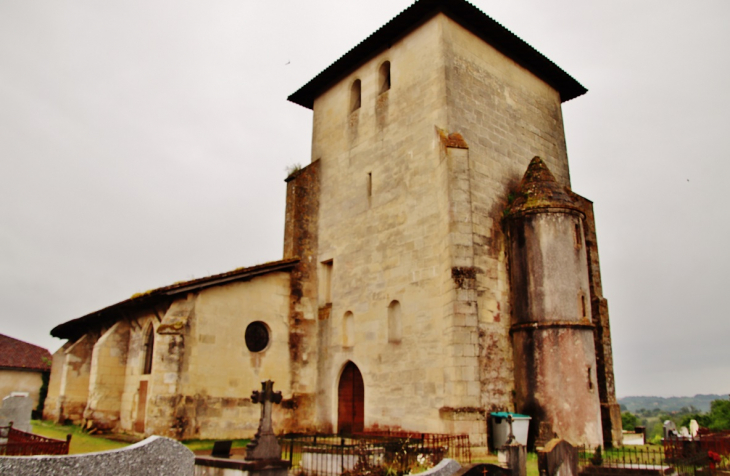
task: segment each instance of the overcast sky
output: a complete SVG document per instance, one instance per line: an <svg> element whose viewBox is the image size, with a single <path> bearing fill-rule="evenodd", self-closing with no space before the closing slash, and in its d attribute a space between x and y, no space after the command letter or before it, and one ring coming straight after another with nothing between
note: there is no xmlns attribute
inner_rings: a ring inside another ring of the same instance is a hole
<svg viewBox="0 0 730 476"><path fill-rule="evenodd" d="M63 342L48 335L53 326L131 297L132 293L282 258L286 167L310 162L311 111L286 101L286 97L410 4L409 0L207 1L66 1L2 0L0 10L0 332L56 351ZM728 177L730 170L730 1L650 0L474 0L474 4L536 48L587 87L590 92L563 105L573 190L594 201L605 293L609 304L618 395L687 395L730 392L730 319L728 315L730 223Z"/></svg>

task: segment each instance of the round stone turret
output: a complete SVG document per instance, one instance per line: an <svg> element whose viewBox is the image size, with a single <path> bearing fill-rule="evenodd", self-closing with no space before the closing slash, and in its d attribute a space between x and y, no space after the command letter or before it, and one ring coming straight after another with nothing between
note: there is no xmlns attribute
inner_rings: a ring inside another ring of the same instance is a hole
<svg viewBox="0 0 730 476"><path fill-rule="evenodd" d="M601 417L596 375L596 357L591 317L588 263L583 228L584 213L567 188L559 184L541 159L536 156L530 163L507 214L507 226L510 242L510 280L512 296L511 336L513 344L515 368L516 411L532 416L529 441L532 446L540 446L557 435L573 444L602 445Z"/></svg>

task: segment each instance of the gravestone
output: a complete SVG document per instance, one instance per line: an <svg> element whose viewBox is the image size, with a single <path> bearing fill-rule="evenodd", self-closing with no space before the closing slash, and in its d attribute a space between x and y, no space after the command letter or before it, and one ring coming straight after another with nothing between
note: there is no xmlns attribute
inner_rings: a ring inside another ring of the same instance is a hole
<svg viewBox="0 0 730 476"><path fill-rule="evenodd" d="M679 433L680 437L687 438L691 437L690 436L690 433L687 427L683 426L680 429Z"/></svg>
<svg viewBox="0 0 730 476"><path fill-rule="evenodd" d="M247 446L246 460L254 461L259 460L281 460L281 448L273 431L272 418L272 407L274 403L279 404L282 400L282 396L281 392L274 392L273 387L274 381L268 380L262 383L262 391L253 391L251 396L252 402L261 404L261 415L258 430L254 438Z"/></svg>
<svg viewBox="0 0 730 476"><path fill-rule="evenodd" d="M232 440L226 440L222 441L218 441L214 442L213 448L211 454L211 456L219 458L229 458L231 454Z"/></svg>
<svg viewBox="0 0 730 476"><path fill-rule="evenodd" d="M578 449L566 441L561 439L552 439L544 446L543 450L538 452L538 464L540 473L549 476L578 476Z"/></svg>
<svg viewBox="0 0 730 476"><path fill-rule="evenodd" d="M171 439L157 436L151 436L143 441L121 449L93 453L58 456L34 456L30 457L0 456L0 474L18 476L36 476L40 475L69 476L89 475L98 476L120 476L124 475L145 476L171 475L180 476L194 476L195 469L194 465L195 455L181 443Z"/></svg>
<svg viewBox="0 0 730 476"><path fill-rule="evenodd" d="M677 438L678 436L676 425L672 420L666 420L663 425L663 438L666 439L673 438Z"/></svg>
<svg viewBox="0 0 730 476"><path fill-rule="evenodd" d="M30 423L33 406L33 402L27 392L14 392L2 399L2 405L0 408L0 426L6 426L13 422L13 428L26 432L31 432L32 429Z"/></svg>
<svg viewBox="0 0 730 476"><path fill-rule="evenodd" d="M696 438L699 430L699 426L698 422L694 419L693 418L690 422L689 427L690 433L692 437L692 438Z"/></svg>

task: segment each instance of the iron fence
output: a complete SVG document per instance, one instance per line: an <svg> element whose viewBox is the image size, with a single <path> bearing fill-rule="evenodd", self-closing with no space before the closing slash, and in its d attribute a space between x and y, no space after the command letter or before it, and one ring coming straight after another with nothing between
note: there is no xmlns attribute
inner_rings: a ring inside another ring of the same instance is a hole
<svg viewBox="0 0 730 476"><path fill-rule="evenodd" d="M282 458L290 461L293 473L311 476L332 476L370 474L374 476L389 474L394 475L403 475L417 468L427 468L433 466L446 457L455 459L464 465L471 462L469 435L449 435L401 432L374 432L351 435L315 435L289 434L280 438L283 453Z"/></svg>
<svg viewBox="0 0 730 476"><path fill-rule="evenodd" d="M662 446L624 447L606 450L583 448L579 448L579 473L583 475L620 475L670 474L674 475L725 474L730 471L730 435L712 434L693 439L687 438L671 438L665 439Z"/></svg>
<svg viewBox="0 0 730 476"><path fill-rule="evenodd" d="M712 432L706 430L700 432L696 438L669 438L664 440L664 449L666 458L670 462L687 460L692 462L698 467L706 468L714 472L722 471L726 472L730 471L730 431Z"/></svg>
<svg viewBox="0 0 730 476"><path fill-rule="evenodd" d="M67 435L66 441L52 439L26 432L13 428L12 423L8 426L0 427L0 439L3 441L0 444L0 455L11 456L54 455L64 455L68 454L70 445L71 435Z"/></svg>
<svg viewBox="0 0 730 476"><path fill-rule="evenodd" d="M637 474L675 474L695 474L694 469L690 466L679 468L669 465L662 447L628 447L624 446L603 451L598 448L594 450L589 448L580 448L578 464L580 475L600 475Z"/></svg>

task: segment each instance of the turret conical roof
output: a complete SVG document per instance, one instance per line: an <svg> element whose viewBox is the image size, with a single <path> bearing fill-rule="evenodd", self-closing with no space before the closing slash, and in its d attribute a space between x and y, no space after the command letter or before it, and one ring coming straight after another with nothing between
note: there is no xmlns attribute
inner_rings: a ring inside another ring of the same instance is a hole
<svg viewBox="0 0 730 476"><path fill-rule="evenodd" d="M581 211L580 207L571 197L566 187L559 184L542 159L536 156L531 161L520 183L515 200L510 207L510 214L519 214L529 210L555 208L571 209Z"/></svg>

